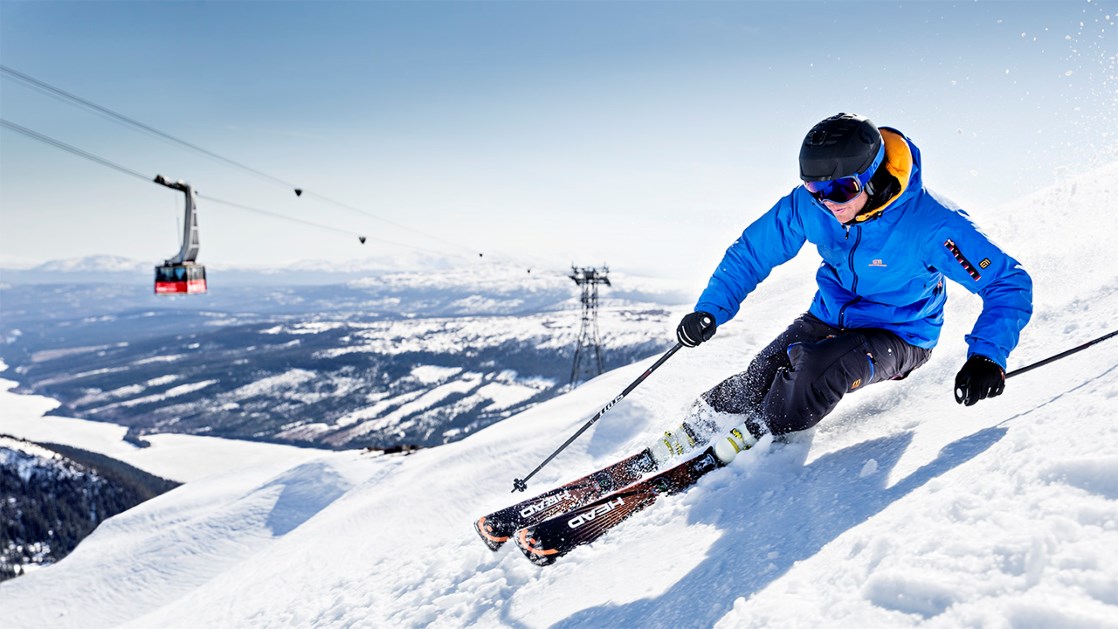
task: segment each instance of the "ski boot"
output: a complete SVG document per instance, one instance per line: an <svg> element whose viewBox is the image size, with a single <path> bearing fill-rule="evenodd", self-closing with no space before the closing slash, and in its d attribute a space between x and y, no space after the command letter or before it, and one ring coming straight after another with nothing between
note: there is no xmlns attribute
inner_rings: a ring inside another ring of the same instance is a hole
<svg viewBox="0 0 1118 629"><path fill-rule="evenodd" d="M707 443L717 429L717 425L708 420L698 419L691 419L683 422L673 430L665 431L650 448L654 460L661 466L668 461L692 451Z"/></svg>
<svg viewBox="0 0 1118 629"><path fill-rule="evenodd" d="M727 433L714 441L713 446L714 454L723 465L727 465L733 461L736 455L751 448L758 442L758 438L753 435L746 422L732 429Z"/></svg>

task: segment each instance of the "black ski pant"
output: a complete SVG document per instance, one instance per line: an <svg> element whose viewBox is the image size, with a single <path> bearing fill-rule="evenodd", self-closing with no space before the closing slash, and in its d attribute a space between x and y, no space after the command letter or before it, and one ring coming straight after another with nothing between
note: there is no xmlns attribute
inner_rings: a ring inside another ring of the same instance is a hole
<svg viewBox="0 0 1118 629"><path fill-rule="evenodd" d="M715 411L747 415L747 424L756 437L766 431L779 435L811 428L832 411L845 394L885 380L902 379L929 359L931 351L908 344L892 332L876 328L840 329L825 323L809 313L804 313L754 358L746 371L730 377L702 395L704 399Z"/></svg>

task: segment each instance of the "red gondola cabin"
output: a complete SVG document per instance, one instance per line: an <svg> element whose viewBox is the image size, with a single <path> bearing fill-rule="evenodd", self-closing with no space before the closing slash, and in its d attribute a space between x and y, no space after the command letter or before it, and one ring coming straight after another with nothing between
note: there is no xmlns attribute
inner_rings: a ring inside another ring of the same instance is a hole
<svg viewBox="0 0 1118 629"><path fill-rule="evenodd" d="M205 293L207 289L205 271L204 266L195 264L182 265L164 265L155 267L155 294L184 294Z"/></svg>

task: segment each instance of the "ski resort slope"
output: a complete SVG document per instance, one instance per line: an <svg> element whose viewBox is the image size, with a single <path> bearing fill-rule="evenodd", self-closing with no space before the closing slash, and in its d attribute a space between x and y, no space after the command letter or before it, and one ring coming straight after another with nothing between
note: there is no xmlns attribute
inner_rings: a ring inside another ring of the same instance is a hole
<svg viewBox="0 0 1118 629"><path fill-rule="evenodd" d="M652 363L655 357L615 371L456 443L397 457L343 452L253 467L195 480L106 522L61 563L0 585L0 625L14 627L373 627L406 626L462 627L760 627L851 626L1118 627L1118 339L1009 380L1004 396L967 408L955 404L950 386L967 350L963 341L982 305L976 297L951 284L944 336L928 364L903 382L887 382L852 394L815 429L779 445L767 440L682 495L663 498L591 546L581 547L546 569L531 565L513 546L493 554L475 537L472 520L521 498L510 487ZM1035 280L1035 314L1010 362L1013 370L1110 332L1118 314L1118 273L1112 265L1118 171L1117 164L1075 177L1001 208L970 212L989 234L1026 265ZM709 344L678 353L530 482L530 491L541 491L632 453L677 421L697 394L735 371L808 305L816 253L807 247L796 260L777 271Z"/></svg>

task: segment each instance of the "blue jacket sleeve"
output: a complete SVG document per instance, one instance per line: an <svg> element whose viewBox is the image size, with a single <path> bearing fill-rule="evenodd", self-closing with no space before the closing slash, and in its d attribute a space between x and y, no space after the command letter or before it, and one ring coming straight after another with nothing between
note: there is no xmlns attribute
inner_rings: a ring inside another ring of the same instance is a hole
<svg viewBox="0 0 1118 629"><path fill-rule="evenodd" d="M727 250L722 260L714 272L694 309L712 314L719 325L732 319L737 313L743 300L777 266L791 259L799 252L806 240L804 227L794 200L794 193L782 199L772 208L744 230L743 234Z"/></svg>
<svg viewBox="0 0 1118 629"><path fill-rule="evenodd" d="M933 248L932 258L934 265L948 277L982 298L983 309L966 341L969 348L968 357L978 354L992 359L1005 370L1008 356L1018 343L1021 331L1032 316L1032 280L1019 262L1004 252L976 227L963 210L954 210L947 217L930 243Z"/></svg>

